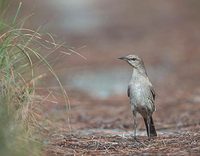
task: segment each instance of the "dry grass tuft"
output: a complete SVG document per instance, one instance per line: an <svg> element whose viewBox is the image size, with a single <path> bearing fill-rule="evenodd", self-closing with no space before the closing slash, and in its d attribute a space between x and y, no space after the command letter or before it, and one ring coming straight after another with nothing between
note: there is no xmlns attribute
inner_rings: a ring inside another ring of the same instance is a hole
<svg viewBox="0 0 200 156"><path fill-rule="evenodd" d="M22 27L26 21L22 19L20 23L17 23L18 19L18 15L22 4L21 2L11 23L12 24L6 24L3 19L0 19L0 139L0 154L3 155L41 155L41 139L39 139L41 133L40 130L44 128L41 121L41 105L44 98L37 95L36 91L37 87L37 83L41 81L44 76L50 73L54 76L58 83L62 92L66 105L67 111L70 111L70 103L66 92L54 70L47 59L56 52L62 53L63 55L75 53L82 57L84 57L72 49L65 46L65 43L56 43L52 35L39 33L40 28L33 30ZM39 136L35 134L39 132ZM68 119L69 121L69 114Z"/></svg>

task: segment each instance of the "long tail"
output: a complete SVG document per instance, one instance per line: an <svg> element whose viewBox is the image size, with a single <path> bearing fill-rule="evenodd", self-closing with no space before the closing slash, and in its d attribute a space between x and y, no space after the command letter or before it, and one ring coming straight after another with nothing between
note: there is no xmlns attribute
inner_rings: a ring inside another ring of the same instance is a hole
<svg viewBox="0 0 200 156"><path fill-rule="evenodd" d="M156 137L157 135L153 120L152 116L150 116L149 120L149 124L147 118L144 118L144 120L147 132L148 137Z"/></svg>

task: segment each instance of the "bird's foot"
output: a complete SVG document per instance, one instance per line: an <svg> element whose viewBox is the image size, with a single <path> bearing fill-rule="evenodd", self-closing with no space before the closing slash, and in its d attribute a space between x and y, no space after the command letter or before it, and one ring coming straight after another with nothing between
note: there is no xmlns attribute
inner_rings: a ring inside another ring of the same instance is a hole
<svg viewBox="0 0 200 156"><path fill-rule="evenodd" d="M135 144L138 146L146 147L147 145L144 143L138 140L137 137L133 136L135 137L133 137L134 143Z"/></svg>

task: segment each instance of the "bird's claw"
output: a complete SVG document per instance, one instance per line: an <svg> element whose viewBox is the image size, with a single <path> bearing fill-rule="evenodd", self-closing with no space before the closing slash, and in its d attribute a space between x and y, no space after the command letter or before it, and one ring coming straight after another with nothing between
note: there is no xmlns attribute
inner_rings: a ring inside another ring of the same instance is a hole
<svg viewBox="0 0 200 156"><path fill-rule="evenodd" d="M134 143L138 146L142 146L144 147L148 146L144 143L138 140L137 137L133 136L135 137L132 139L134 139Z"/></svg>

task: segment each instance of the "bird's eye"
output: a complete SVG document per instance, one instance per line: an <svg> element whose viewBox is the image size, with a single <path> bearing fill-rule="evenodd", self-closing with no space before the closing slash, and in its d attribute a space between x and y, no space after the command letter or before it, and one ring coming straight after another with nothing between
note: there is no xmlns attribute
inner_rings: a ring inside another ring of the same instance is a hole
<svg viewBox="0 0 200 156"><path fill-rule="evenodd" d="M135 58L130 59L134 61L138 59Z"/></svg>

